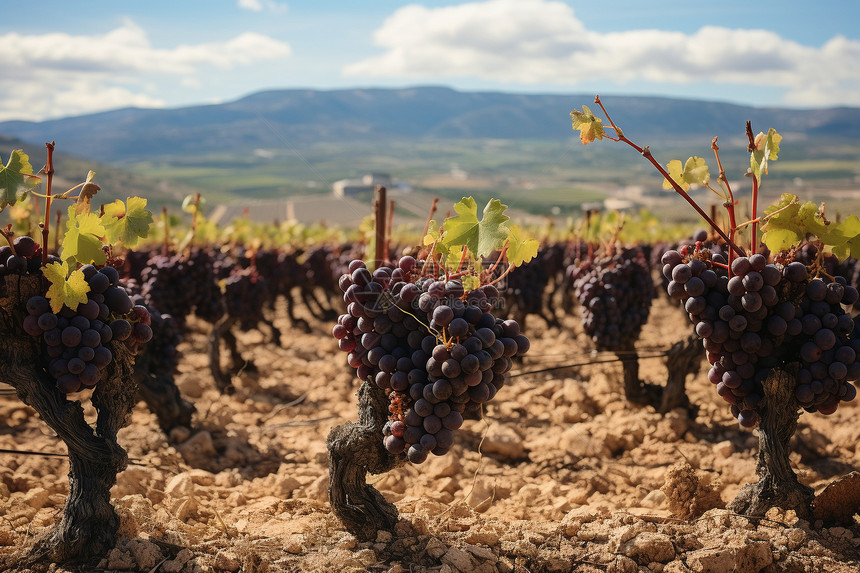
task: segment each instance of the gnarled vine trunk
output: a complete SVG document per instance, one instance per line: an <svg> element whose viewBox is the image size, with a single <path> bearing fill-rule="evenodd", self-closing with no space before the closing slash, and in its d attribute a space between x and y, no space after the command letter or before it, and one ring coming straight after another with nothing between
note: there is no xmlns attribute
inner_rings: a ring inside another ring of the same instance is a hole
<svg viewBox="0 0 860 573"><path fill-rule="evenodd" d="M790 464L789 455L789 442L796 429L799 413L799 407L794 397L797 369L796 364L790 370L774 369L763 383L764 397L760 410L761 420L758 428L759 438L759 449L756 468L759 481L745 486L727 508L731 510L748 516L763 516L771 508L778 507L784 510L793 510L800 519L810 520L812 516L811 506L814 496L814 489L800 483Z"/></svg>
<svg viewBox="0 0 860 573"><path fill-rule="evenodd" d="M169 434L172 429L180 426L191 427L192 416L196 410L194 404L183 398L172 377L164 372L152 372L149 367L149 361L145 352L136 358L135 371L135 380L138 385L138 394L146 403L149 409L156 415L160 427L165 434Z"/></svg>
<svg viewBox="0 0 860 573"><path fill-rule="evenodd" d="M697 336L690 336L672 345L667 353L666 362L668 373L666 385L662 386L645 382L639 378L639 357L634 346L616 351L616 355L621 363L623 375L623 387L626 399L629 403L653 406L659 413L665 413L679 407L692 409L686 393L686 376L699 372L704 351L700 341Z"/></svg>
<svg viewBox="0 0 860 573"><path fill-rule="evenodd" d="M58 563L83 562L94 563L114 547L119 520L110 502L110 489L116 482L116 474L126 468L128 456L116 440L117 431L127 424L136 399L136 386L133 376L134 355L122 342L109 343L113 357L91 397L98 414L95 429L86 422L80 402L70 402L46 373L39 339L25 333L21 325L26 314L25 304L30 297L41 292L41 277L19 276L5 276L0 284L0 332L0 362L3 380L15 388L20 399L34 409L67 446L70 463L69 492L60 522L49 532L37 540L27 560L31 562L48 561Z"/></svg>
<svg viewBox="0 0 860 573"><path fill-rule="evenodd" d="M662 393L661 400L657 412L665 413L679 407L688 409L692 407L686 394L686 379L689 374L695 374L700 371L703 357L705 352L700 340L697 336L693 335L673 344L667 354L666 363L668 374L667 381Z"/></svg>
<svg viewBox="0 0 860 573"><path fill-rule="evenodd" d="M395 506L386 500L379 491L366 483L366 474L381 474L404 464L407 460L404 454L392 455L384 447L382 430L388 418L388 402L385 391L368 382L364 382L358 392L359 421L345 424L332 429L327 439L330 461L330 474L329 497L333 510L348 531L363 541L374 540L378 529L392 530L397 521L398 514Z"/></svg>

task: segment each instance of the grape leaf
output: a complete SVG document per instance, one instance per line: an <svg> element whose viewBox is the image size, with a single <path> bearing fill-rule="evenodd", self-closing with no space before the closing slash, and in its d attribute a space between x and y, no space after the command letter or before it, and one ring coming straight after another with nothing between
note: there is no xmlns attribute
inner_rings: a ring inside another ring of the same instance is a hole
<svg viewBox="0 0 860 573"><path fill-rule="evenodd" d="M72 259L81 264L94 264L101 265L106 262L106 255L102 249L105 230L98 215L92 213L76 214L75 205L71 205L68 210L68 219L66 225L66 233L62 243L60 256L62 260L67 262Z"/></svg>
<svg viewBox="0 0 860 573"><path fill-rule="evenodd" d="M752 173L760 183L762 174L767 174L767 164L769 160L773 161L778 160L779 144L783 137L772 128L771 127L766 135L761 132L754 139L755 147L751 154L750 163Z"/></svg>
<svg viewBox="0 0 860 573"><path fill-rule="evenodd" d="M467 275L460 278L465 291L469 292L481 286L481 282L479 277L471 275Z"/></svg>
<svg viewBox="0 0 860 573"><path fill-rule="evenodd" d="M539 241L527 236L522 229L515 225L509 226L509 234L507 255L509 263L517 267L526 262L530 261L537 256L539 245Z"/></svg>
<svg viewBox="0 0 860 573"><path fill-rule="evenodd" d="M590 109L583 104L582 111L574 110L570 113L572 120L572 129L580 131L580 136L581 142L585 145L595 140L602 140L604 136L604 130L601 119L594 116Z"/></svg>
<svg viewBox="0 0 860 573"><path fill-rule="evenodd" d="M433 244L441 235L437 228L438 225L436 221L431 219L428 226L428 231L427 235L423 238L423 245L428 246Z"/></svg>
<svg viewBox="0 0 860 573"><path fill-rule="evenodd" d="M806 239L808 235L814 235L840 259L860 253L860 219L853 215L838 223L826 219L817 205L811 202L801 204L794 194L783 194L779 201L765 210L765 222L762 227L764 244L774 253L800 243Z"/></svg>
<svg viewBox="0 0 860 573"><path fill-rule="evenodd" d="M828 237L833 246L832 252L839 260L843 260L855 253L860 253L860 219L855 215L850 215L844 220L836 225L834 230Z"/></svg>
<svg viewBox="0 0 860 573"><path fill-rule="evenodd" d="M477 204L472 197L464 198L453 206L458 215L446 219L443 223L444 234L439 243L450 253L456 248L466 245L474 259L482 258L494 250L501 249L507 239L508 229L505 224L510 218L503 214L507 207L496 199L491 199L484 208L481 221L477 217Z"/></svg>
<svg viewBox="0 0 860 573"><path fill-rule="evenodd" d="M121 200L117 200L105 206L104 214L101 220L104 227L106 240L110 245L121 241L126 248L134 247L140 239L148 236L150 227L153 222L153 214L145 208L147 200L139 197L128 197L126 207Z"/></svg>
<svg viewBox="0 0 860 573"><path fill-rule="evenodd" d="M91 180L96 176L94 171L90 170L85 181L82 185L76 203L76 213L78 214L90 212L92 198L101 188Z"/></svg>
<svg viewBox="0 0 860 573"><path fill-rule="evenodd" d="M693 156L688 158L682 169L680 160L671 160L667 166L667 170L670 176L684 191L689 191L691 184L702 185L706 185L709 181L710 177L709 170L704 158ZM664 179L662 187L665 189L673 189L672 183L668 180Z"/></svg>
<svg viewBox="0 0 860 573"><path fill-rule="evenodd" d="M29 190L39 184L40 178L32 176L33 168L29 161L29 156L21 150L13 150L6 165L0 164L0 210L23 199Z"/></svg>
<svg viewBox="0 0 860 573"><path fill-rule="evenodd" d="M803 238L795 232L784 228L775 228L762 233L762 241L772 253L776 253L788 249L792 246L800 243Z"/></svg>
<svg viewBox="0 0 860 573"><path fill-rule="evenodd" d="M52 311L56 314L61 310L64 304L72 310L76 310L78 305L87 303L87 293L90 288L81 270L76 270L69 274L69 265L65 262L60 263L54 262L45 266L42 273L51 283L46 295L50 303Z"/></svg>

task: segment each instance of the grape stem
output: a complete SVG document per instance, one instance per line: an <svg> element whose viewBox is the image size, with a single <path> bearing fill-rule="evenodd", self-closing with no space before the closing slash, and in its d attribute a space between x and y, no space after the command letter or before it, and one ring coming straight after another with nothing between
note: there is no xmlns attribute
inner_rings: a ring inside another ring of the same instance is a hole
<svg viewBox="0 0 860 573"><path fill-rule="evenodd" d="M488 269L488 272L491 273L496 269L505 256L509 246L509 242L506 241L497 259L493 265Z"/></svg>
<svg viewBox="0 0 860 573"><path fill-rule="evenodd" d="M467 245L463 245L459 262L454 274L457 274L461 272L463 264L466 258L467 250ZM449 281L452 277L448 277ZM463 275L458 275L461 276Z"/></svg>
<svg viewBox="0 0 860 573"><path fill-rule="evenodd" d="M54 173L53 158L53 153L55 145L54 141L46 143L47 153L45 170L46 176L45 220L42 230L42 266L47 265L48 255L48 241L50 224L50 220L49 216L52 198L52 185Z"/></svg>
<svg viewBox="0 0 860 573"><path fill-rule="evenodd" d="M734 199L732 190L727 178L719 153L719 147L717 143L717 137L713 138L711 147L714 152L715 158L719 169L718 182L723 186L726 191L727 200L723 203L729 216L729 227L730 239L733 244L737 229L735 207L736 203ZM731 266L735 253L731 248L728 252L728 263L727 267L729 279L732 275Z"/></svg>
<svg viewBox="0 0 860 573"><path fill-rule="evenodd" d="M437 209L437 206L439 199L438 197L434 197L428 216L424 229L423 236L426 236L428 233L431 220Z"/></svg>
<svg viewBox="0 0 860 573"><path fill-rule="evenodd" d="M740 256L747 256L705 212L680 186L656 160L651 153L649 147L641 147L636 144L624 136L620 128L617 127L600 100L599 96L595 96L595 103L600 106L611 126L617 135L617 139L607 135L605 136L611 140L625 143L633 148L652 164L657 171L669 182L674 190L685 199L708 224L721 236L728 246Z"/></svg>
<svg viewBox="0 0 860 573"><path fill-rule="evenodd" d="M4 229L0 229L0 232L6 240L12 250L13 254L17 254L14 247L13 242L13 238L14 234L11 230L11 223Z"/></svg>
<svg viewBox="0 0 860 573"><path fill-rule="evenodd" d="M756 225L758 190L759 182L757 177L753 174L752 179L753 179L751 203L752 224L751 237L751 254L755 254L757 247L757 223ZM752 153L756 150L755 140L751 125L751 121L746 121L746 134L749 140L748 152Z"/></svg>
<svg viewBox="0 0 860 573"><path fill-rule="evenodd" d="M505 271L496 279L489 283L487 284L491 285L495 285L499 282L511 272L513 271L515 267L513 264L509 264L509 265Z"/></svg>

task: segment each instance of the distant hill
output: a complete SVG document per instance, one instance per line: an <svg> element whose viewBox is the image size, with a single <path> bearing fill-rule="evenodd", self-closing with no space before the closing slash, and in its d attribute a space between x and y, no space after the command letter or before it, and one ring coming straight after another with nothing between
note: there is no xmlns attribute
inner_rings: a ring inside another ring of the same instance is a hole
<svg viewBox="0 0 860 573"><path fill-rule="evenodd" d="M54 139L60 148L104 162L134 162L177 154L197 154L218 151L278 147L310 142L429 138L438 139L568 139L575 136L570 127L569 111L584 104L592 106L593 94L543 95L479 92L463 92L441 87L418 87L406 89L287 90L259 92L229 103L168 109L125 109L42 122L0 121L0 133L37 144ZM616 121L639 140L655 136L722 138L740 135L745 120L752 120L756 132L773 126L783 134L857 139L860 134L860 108L805 110L748 107L716 102L650 97L604 97Z"/></svg>
<svg viewBox="0 0 860 573"><path fill-rule="evenodd" d="M54 154L55 176L53 182L53 192L59 194L83 181L91 169L96 172L95 182L101 187L93 201L95 205L105 204L117 199L126 200L129 196L158 197L158 206L165 205L172 209L178 208L186 195L194 193L199 190L182 184L167 184L163 181L149 177L131 173L123 169L71 154L65 150ZM25 142L18 138L0 135L0 161L4 162L8 161L11 150L22 149L28 154L34 172L38 172L45 165L47 152L44 142L37 144ZM65 211L70 202L54 202L54 208ZM44 193L44 179L39 192Z"/></svg>

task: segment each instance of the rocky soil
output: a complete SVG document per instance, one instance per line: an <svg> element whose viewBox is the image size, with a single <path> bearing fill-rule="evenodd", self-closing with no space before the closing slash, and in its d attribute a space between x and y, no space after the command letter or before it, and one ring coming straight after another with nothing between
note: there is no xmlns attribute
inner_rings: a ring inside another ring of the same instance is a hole
<svg viewBox="0 0 860 573"><path fill-rule="evenodd" d="M467 420L450 454L368 479L400 512L395 531L380 531L369 543L356 540L331 513L328 501L328 457L324 440L332 427L357 418L355 391L359 387L329 333L330 325L316 323L311 334L291 330L282 316L283 347L271 344L257 331L240 335L242 352L256 364L235 376L236 394L223 396L215 390L207 366L205 323L192 323L192 333L182 345L183 359L177 382L183 394L197 405L193 426L165 436L142 401L119 439L133 461L111 493L122 522L119 543L97 567L51 566L50 571L136 571L152 573L231 572L546 572L860 572L860 519L843 500L832 503L850 514L841 523L799 520L790 512L773 511L764 519L744 518L723 509L746 482L755 481L756 432L742 430L702 373L686 382L695 411L677 410L664 415L624 402L618 362L595 363L576 317L566 317L563 328L548 328L541 318L530 317L526 329L532 340L531 351L486 411L484 420ZM41 454L0 453L0 570L23 573L26 550L59 519L68 488L67 467L63 445L30 409L7 393L0 393L0 448ZM860 404L847 403L831 416L803 414L793 444L792 463L801 481L819 493L830 483L860 467ZM667 348L690 332L683 315L660 300L639 343L642 349ZM642 359L641 376L654 384L666 381L666 369L661 358ZM847 499L860 497L857 480L846 483Z"/></svg>

